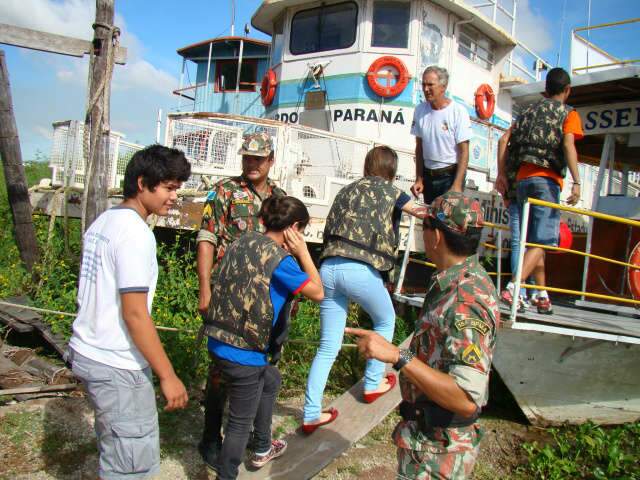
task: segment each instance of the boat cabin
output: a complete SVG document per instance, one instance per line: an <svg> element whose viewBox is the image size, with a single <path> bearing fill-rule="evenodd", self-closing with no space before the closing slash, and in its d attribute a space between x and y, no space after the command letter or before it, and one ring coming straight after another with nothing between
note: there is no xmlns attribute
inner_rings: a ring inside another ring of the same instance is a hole
<svg viewBox="0 0 640 480"><path fill-rule="evenodd" d="M187 111L227 113L241 114L246 116L263 117L265 110L260 98L260 82L268 67L269 53L269 42L245 37L230 36L211 39L181 48L176 51L183 59L179 88L172 93L180 97L178 111ZM185 78L189 73L187 62L192 62L196 65L195 79ZM185 80L189 85L185 86Z"/></svg>

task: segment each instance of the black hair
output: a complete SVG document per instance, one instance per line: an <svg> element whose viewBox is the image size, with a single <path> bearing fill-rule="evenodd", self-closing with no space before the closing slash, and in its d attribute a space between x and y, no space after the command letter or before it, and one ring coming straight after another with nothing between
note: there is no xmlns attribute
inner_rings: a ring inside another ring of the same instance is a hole
<svg viewBox="0 0 640 480"><path fill-rule="evenodd" d="M438 229L443 235L446 244L449 250L455 255L468 257L477 253L481 237L482 227L468 227L465 234L455 232L446 227L438 218L426 217L423 222L423 228L434 229Z"/></svg>
<svg viewBox="0 0 640 480"><path fill-rule="evenodd" d="M551 96L557 95L563 92L566 87L571 84L571 80L568 72L561 68L557 67L552 69L547 73L545 86L545 90L548 95Z"/></svg>
<svg viewBox="0 0 640 480"><path fill-rule="evenodd" d="M158 184L164 181L174 181L183 182L187 180L191 173L191 166L181 150L154 144L134 153L126 168L123 184L123 194L125 199L134 198L138 192L138 178L142 176L142 184L153 192Z"/></svg>
<svg viewBox="0 0 640 480"><path fill-rule="evenodd" d="M310 218L307 208L299 199L289 196L271 196L262 202L259 216L267 230L272 231L283 231L297 222L301 231L308 225Z"/></svg>

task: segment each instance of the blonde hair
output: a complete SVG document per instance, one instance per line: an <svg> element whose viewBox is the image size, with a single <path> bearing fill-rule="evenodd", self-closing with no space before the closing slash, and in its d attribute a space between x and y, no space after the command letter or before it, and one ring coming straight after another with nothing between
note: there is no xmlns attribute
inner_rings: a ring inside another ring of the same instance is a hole
<svg viewBox="0 0 640 480"><path fill-rule="evenodd" d="M364 170L364 176L376 176L381 177L387 180L394 180L396 175L398 164L398 160L397 153L391 148L387 146L377 146L370 150L365 157Z"/></svg>

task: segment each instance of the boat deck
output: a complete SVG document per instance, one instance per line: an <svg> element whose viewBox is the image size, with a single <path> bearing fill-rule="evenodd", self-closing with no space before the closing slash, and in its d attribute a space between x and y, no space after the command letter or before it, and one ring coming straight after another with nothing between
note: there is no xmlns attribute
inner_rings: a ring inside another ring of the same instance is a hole
<svg viewBox="0 0 640 480"><path fill-rule="evenodd" d="M631 337L639 340L631 343L640 343L640 309L637 314L629 313L630 308L618 312L616 306L599 304L597 308L579 308L571 303L559 301L553 304L553 314L549 315L539 314L535 309L529 308L523 313L518 313L515 321L511 326L518 324L518 328L524 328L528 325L558 327L573 331L603 334L610 336L616 336ZM423 295L397 295L393 295L397 301L420 307L423 301ZM500 308L503 321L507 321L511 310L502 304Z"/></svg>

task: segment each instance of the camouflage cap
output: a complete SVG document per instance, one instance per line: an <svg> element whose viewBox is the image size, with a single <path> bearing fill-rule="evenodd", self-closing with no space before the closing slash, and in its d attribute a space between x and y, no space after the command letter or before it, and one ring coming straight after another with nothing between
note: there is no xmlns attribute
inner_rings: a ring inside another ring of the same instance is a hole
<svg viewBox="0 0 640 480"><path fill-rule="evenodd" d="M270 136L264 132L258 132L250 134L244 136L243 144L238 152L241 155L247 155L267 157L273 152L273 143Z"/></svg>
<svg viewBox="0 0 640 480"><path fill-rule="evenodd" d="M436 198L429 207L428 217L433 218L453 232L460 234L465 235L468 227L474 227L479 228L483 227L483 213L480 204L477 200L472 199L460 192L452 192L450 191Z"/></svg>

